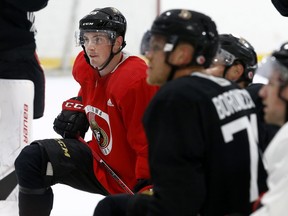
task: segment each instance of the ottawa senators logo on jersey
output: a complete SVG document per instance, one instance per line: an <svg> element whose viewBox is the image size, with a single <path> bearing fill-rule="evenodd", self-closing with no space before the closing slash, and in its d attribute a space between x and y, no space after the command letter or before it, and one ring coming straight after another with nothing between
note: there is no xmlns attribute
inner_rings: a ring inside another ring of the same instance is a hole
<svg viewBox="0 0 288 216"><path fill-rule="evenodd" d="M90 125L93 133L97 141L99 146L102 148L106 148L108 145L108 137L105 131L98 126L97 122L93 119L90 120Z"/></svg>
<svg viewBox="0 0 288 216"><path fill-rule="evenodd" d="M112 150L113 141L112 140L112 135L111 131L110 122L108 114L97 108L89 105L84 108L87 115L90 126L91 129L99 147L101 151L104 155L108 155Z"/></svg>

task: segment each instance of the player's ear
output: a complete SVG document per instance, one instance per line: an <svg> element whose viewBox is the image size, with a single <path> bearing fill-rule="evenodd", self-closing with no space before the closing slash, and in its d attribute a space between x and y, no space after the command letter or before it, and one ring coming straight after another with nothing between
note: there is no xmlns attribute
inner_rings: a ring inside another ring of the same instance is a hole
<svg viewBox="0 0 288 216"><path fill-rule="evenodd" d="M240 63L239 63L235 65L236 69L234 71L235 75L234 73L235 79L236 80L237 80L243 75L244 71L244 66Z"/></svg>
<svg viewBox="0 0 288 216"><path fill-rule="evenodd" d="M171 56L172 57L171 62L172 63L175 65L186 65L191 62L194 51L193 47L187 44L183 44L179 43L175 48Z"/></svg>
<svg viewBox="0 0 288 216"><path fill-rule="evenodd" d="M123 43L123 37L122 36L118 36L115 40L114 46L113 47L113 51L114 53L118 52L121 47Z"/></svg>

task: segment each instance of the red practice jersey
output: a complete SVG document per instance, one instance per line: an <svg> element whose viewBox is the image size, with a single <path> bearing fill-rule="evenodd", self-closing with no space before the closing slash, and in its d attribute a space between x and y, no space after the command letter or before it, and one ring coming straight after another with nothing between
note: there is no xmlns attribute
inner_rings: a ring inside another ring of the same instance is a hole
<svg viewBox="0 0 288 216"><path fill-rule="evenodd" d="M148 146L142 123L143 114L149 102L156 92L158 88L147 84L146 80L147 74L146 75L147 65L141 58L134 56L129 56L124 53L121 61L114 71L103 77L100 76L97 70L92 68L86 61L83 52L80 52L75 61L73 69L73 75L76 81L80 84L81 88L79 93L82 97L83 104L93 133L92 141L90 143L91 148L98 153L101 157L127 185L131 190L135 185L138 179L146 179L150 178L150 174L148 166ZM125 192L118 184L96 160L94 160L94 172L97 178L107 191L112 194Z"/></svg>

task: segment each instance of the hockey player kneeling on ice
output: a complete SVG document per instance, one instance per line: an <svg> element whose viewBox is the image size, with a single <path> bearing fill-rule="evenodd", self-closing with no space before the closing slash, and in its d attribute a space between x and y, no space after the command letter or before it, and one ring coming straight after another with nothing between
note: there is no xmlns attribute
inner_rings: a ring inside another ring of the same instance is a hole
<svg viewBox="0 0 288 216"><path fill-rule="evenodd" d="M143 112L158 89L158 87L148 85L146 81L147 76L146 72L147 68L145 61L138 57L124 52L126 27L126 19L117 8L109 7L105 8L97 8L80 20L77 40L83 49L76 58L73 68L73 76L80 85L79 94L63 103L61 112L54 121L54 130L64 138L56 139L36 140L22 150L15 162L15 166L19 184L19 216L49 216L53 205L53 194L51 186L57 183L62 183L83 191L105 195L123 193L132 193L152 187L150 183L150 174L148 166L148 146L142 122ZM89 126L93 134L91 140L87 142L83 139Z"/></svg>

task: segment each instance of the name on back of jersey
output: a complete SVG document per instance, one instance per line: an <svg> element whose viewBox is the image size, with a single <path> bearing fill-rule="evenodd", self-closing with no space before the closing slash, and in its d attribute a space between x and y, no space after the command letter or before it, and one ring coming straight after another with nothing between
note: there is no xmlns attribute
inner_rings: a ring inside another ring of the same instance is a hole
<svg viewBox="0 0 288 216"><path fill-rule="evenodd" d="M212 98L212 101L217 111L220 120L222 120L236 113L241 111L246 110L253 108L255 108L255 105L249 93L244 89L234 89L229 91L228 91L221 94L217 96Z"/></svg>

